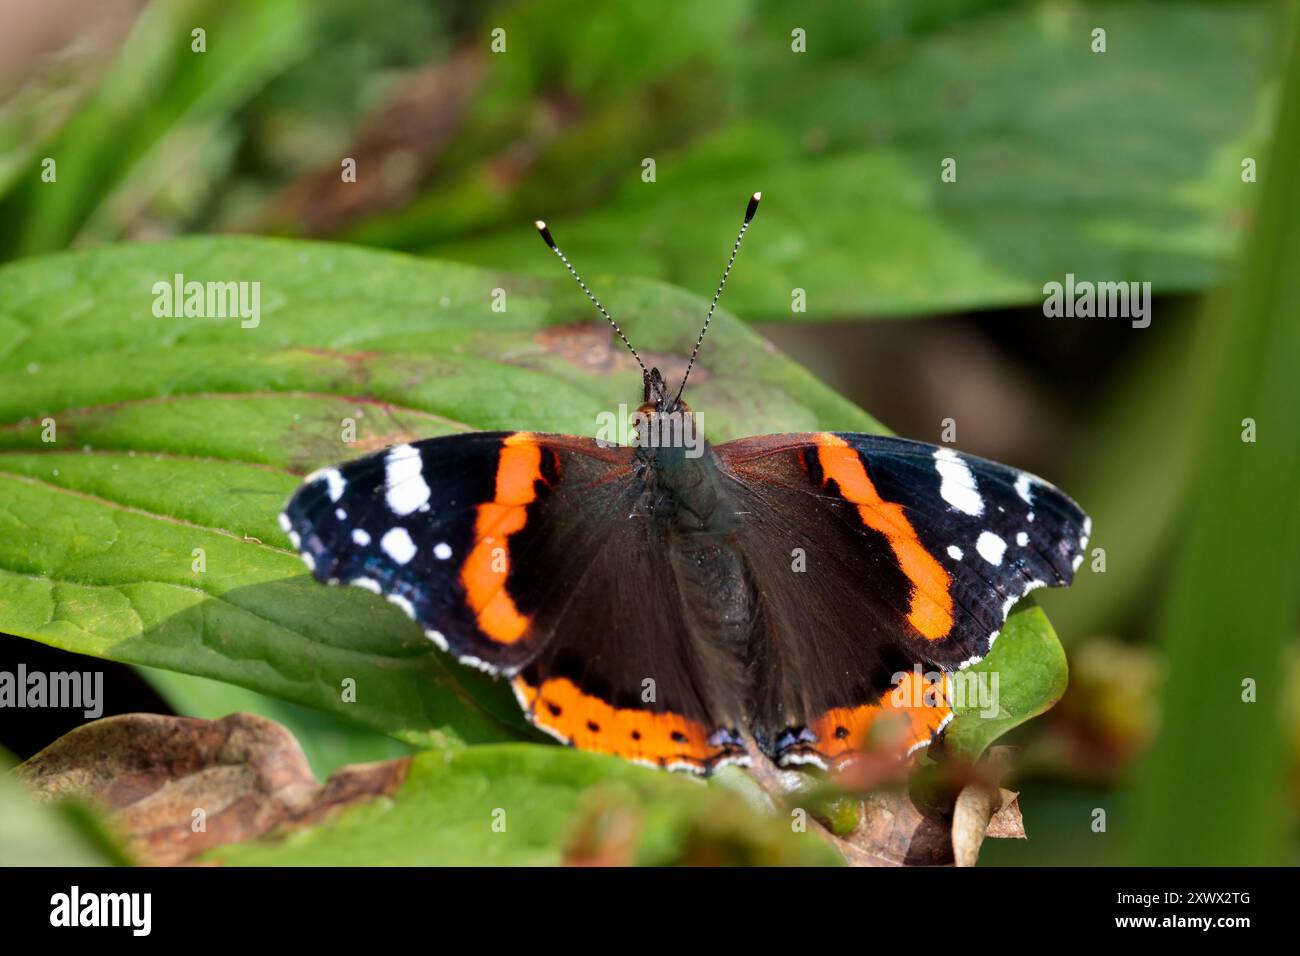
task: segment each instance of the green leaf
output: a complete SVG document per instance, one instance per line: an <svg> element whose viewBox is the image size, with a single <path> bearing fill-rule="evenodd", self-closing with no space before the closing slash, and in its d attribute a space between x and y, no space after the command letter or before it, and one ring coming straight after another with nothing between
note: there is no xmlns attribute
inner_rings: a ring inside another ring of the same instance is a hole
<svg viewBox="0 0 1300 956"><path fill-rule="evenodd" d="M646 865L684 864L793 865L835 864L839 856L815 833L794 833L784 819L760 815L737 793L606 757L567 749L498 745L415 755L401 789L391 796L353 807L315 827L211 852L207 859L229 865L554 865L563 861L564 853L592 855L601 862Z"/></svg>
<svg viewBox="0 0 1300 956"><path fill-rule="evenodd" d="M978 757L998 737L1052 707L1065 692L1068 676L1066 656L1045 614L1031 600L1021 602L1009 615L988 657L958 675L957 681L970 681L958 691L956 714L947 731L945 747L974 759ZM988 694L987 699L979 696L981 686Z"/></svg>
<svg viewBox="0 0 1300 956"><path fill-rule="evenodd" d="M513 43L468 111L474 118L424 196L397 212L375 216L345 233L348 239L544 273L551 266L532 257L529 220L547 218L571 259L585 269L658 277L700 293L713 289L747 194L761 188L766 198L727 301L744 317L789 319L906 314L1041 302L1043 282L1065 276L1152 281L1158 291L1202 289L1216 282L1243 220L1239 162L1266 137L1264 97L1279 58L1283 4L989 2L816 5L792 20L783 4L719 4L713 21L696 28L693 3L661 16L689 26L638 46L637 18L623 3L523 3L499 17ZM531 131L559 89L576 102L544 137ZM524 151L538 155L502 176L502 156ZM808 53L791 52L791 27L806 29ZM1091 30L1107 29L1107 52L1091 52ZM807 290L807 312L790 311L794 288ZM940 163L957 161L957 181L940 182ZM641 181L644 158L656 160L656 181ZM592 23L576 35L553 24Z"/></svg>
<svg viewBox="0 0 1300 956"><path fill-rule="evenodd" d="M400 441L472 428L512 428L594 435L600 413L641 394L636 367L565 275L540 280L331 245L231 237L109 248L13 264L0 275L0 629L68 650L210 678L322 711L421 747L540 738L524 723L508 688L441 655L400 611L366 591L317 585L285 542L275 517L305 472ZM726 312L720 312L691 384L713 441L769 432L820 430L883 431L873 418L825 388ZM999 666L1008 713L979 732L953 725L976 751L997 733L1049 705L1065 676L1056 639L1040 611L1016 613L987 666ZM648 359L670 370L683 368L707 304L650 280L604 282L606 302ZM179 273L190 281L260 281L260 322L245 329L237 319L155 318L153 287ZM492 311L495 289L506 290L506 312ZM345 680L356 681L356 702L343 699ZM356 422L356 442L343 441L348 418Z"/></svg>

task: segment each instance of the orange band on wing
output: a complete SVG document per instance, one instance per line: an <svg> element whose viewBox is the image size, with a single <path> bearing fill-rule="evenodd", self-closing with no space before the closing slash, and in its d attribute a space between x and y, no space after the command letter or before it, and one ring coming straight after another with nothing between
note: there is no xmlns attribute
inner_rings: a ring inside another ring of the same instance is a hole
<svg viewBox="0 0 1300 956"><path fill-rule="evenodd" d="M704 724L672 713L615 707L597 697L585 693L567 678L546 678L537 686L532 685L521 675L512 682L526 714L533 723L579 749L611 754L666 767L682 766L705 771L722 757L743 752L736 746L709 744L710 732Z"/></svg>
<svg viewBox="0 0 1300 956"><path fill-rule="evenodd" d="M935 557L923 546L900 504L883 500L868 475L858 452L835 434L824 433L819 436L817 454L825 479L833 479L846 500L858 506L858 511L864 524L885 535L902 570L912 584L909 621L923 637L932 640L944 638L953 626L953 607L949 575Z"/></svg>
<svg viewBox="0 0 1300 956"><path fill-rule="evenodd" d="M529 618L519 612L505 587L511 564L506 538L524 527L527 521L527 507L536 497L535 482L542 477L542 451L529 433L517 433L505 439L498 460L493 501L478 504L475 527L475 543L461 570L461 581L465 588L467 603L474 613L480 630L495 641L511 644L523 637L529 626Z"/></svg>
<svg viewBox="0 0 1300 956"><path fill-rule="evenodd" d="M938 680L929 680L915 672L908 672L895 687L885 693L878 702L850 708L833 708L809 724L809 728L819 740L812 749L830 765L861 752L894 752L904 755L929 742L952 715L952 677L946 673Z"/></svg>

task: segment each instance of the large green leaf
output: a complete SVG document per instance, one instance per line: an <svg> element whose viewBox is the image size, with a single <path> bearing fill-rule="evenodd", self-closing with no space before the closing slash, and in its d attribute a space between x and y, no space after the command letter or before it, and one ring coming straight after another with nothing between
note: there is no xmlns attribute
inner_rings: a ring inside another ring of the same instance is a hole
<svg viewBox="0 0 1300 956"><path fill-rule="evenodd" d="M763 818L735 792L631 765L613 758L557 748L502 745L415 755L403 785L395 794L349 809L325 823L289 835L211 851L209 860L238 865L555 865L564 855L594 855L599 862L647 865L686 864L808 865L837 863L838 854L814 832L795 833L784 819Z"/></svg>
<svg viewBox="0 0 1300 956"><path fill-rule="evenodd" d="M1239 164L1265 137L1263 97L1278 60L1280 4L993 2L830 4L722 3L702 22L689 1L661 17L683 25L648 41L628 4L557 1L520 4L497 17L511 40L468 112L472 118L419 201L355 226L348 238L473 262L545 270L529 253L528 220L546 217L576 263L623 274L656 276L701 293L713 287L744 195L761 188L767 200L729 304L746 317L816 318L925 312L1041 301L1043 284L1071 272L1088 278L1151 280L1157 290L1201 289L1217 280L1244 216ZM574 98L566 114L538 135L537 115L561 94ZM791 52L793 28L806 30L807 53ZM790 311L794 288L807 290L807 312ZM957 181L941 182L940 163L956 159ZM1092 29L1107 30L1107 51L1092 52ZM656 182L642 182L642 159L656 160Z"/></svg>
<svg viewBox="0 0 1300 956"><path fill-rule="evenodd" d="M505 687L447 660L398 610L363 590L320 587L306 572L276 525L276 515L305 472L397 441L471 428L518 428L594 435L601 411L640 398L635 367L566 276L538 280L338 246L224 237L111 248L18 263L0 273L0 629L69 650L216 679L331 713L419 746L534 738ZM692 399L714 441L755 433L825 429L880 431L879 423L818 383L727 313L719 313L692 384ZM680 370L706 303L653 281L603 282L606 301L649 360ZM1058 644L1040 611L1017 613L985 666L1000 670L1003 694L1024 674L1021 699L1000 718L1025 719L1053 700L1064 672ZM247 329L236 319L154 317L152 286L179 274L192 281L260 281L261 322ZM356 442L344 442L344 420L356 421ZM969 750L982 749L990 734L975 732ZM355 703L341 693L348 678L356 683ZM492 309L497 289L504 290L505 312Z"/></svg>

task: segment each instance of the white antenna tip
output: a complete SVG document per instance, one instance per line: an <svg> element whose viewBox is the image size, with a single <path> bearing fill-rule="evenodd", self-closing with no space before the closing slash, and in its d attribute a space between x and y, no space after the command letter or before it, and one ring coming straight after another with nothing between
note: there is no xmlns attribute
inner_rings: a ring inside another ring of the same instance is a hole
<svg viewBox="0 0 1300 956"><path fill-rule="evenodd" d="M537 220L533 223L543 239L550 248L558 252L555 242L548 229L545 222L541 220Z"/></svg>

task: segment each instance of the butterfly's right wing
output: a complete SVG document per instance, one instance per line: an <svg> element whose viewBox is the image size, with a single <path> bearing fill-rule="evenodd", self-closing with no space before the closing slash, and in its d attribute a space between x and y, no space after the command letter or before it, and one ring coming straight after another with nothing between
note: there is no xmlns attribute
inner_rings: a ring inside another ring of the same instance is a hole
<svg viewBox="0 0 1300 956"><path fill-rule="evenodd" d="M729 495L742 515L735 533L759 594L767 641L756 641L754 709L760 743L779 761L827 763L864 746L883 718L898 709L907 748L923 745L948 721L953 710L937 691L947 691L951 673L979 661L990 649L1014 603L1036 587L1069 584L1083 553L1090 522L1078 506L1059 490L1030 474L942 447L901 439L861 434L811 433L750 438L717 447L721 470L732 479Z"/></svg>

